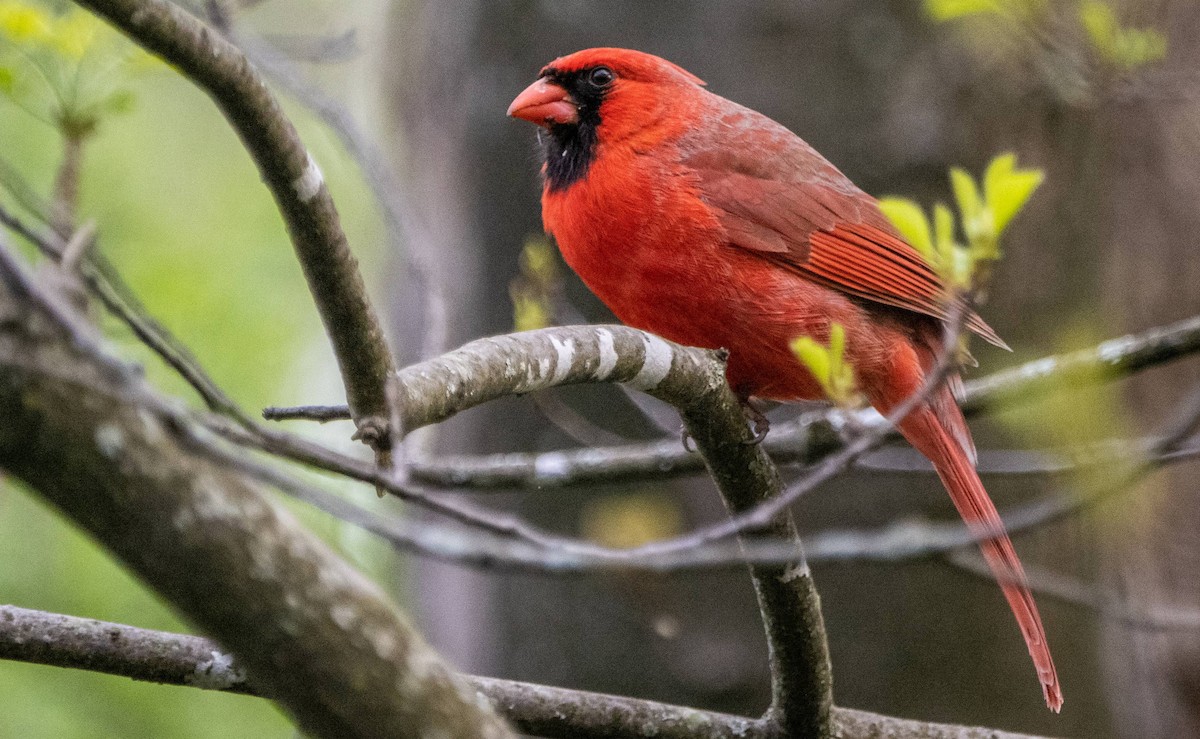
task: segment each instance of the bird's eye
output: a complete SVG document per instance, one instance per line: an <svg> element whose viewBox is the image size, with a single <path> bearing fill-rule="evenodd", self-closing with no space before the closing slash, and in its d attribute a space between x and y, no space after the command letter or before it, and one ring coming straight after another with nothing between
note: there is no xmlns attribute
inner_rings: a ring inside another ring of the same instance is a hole
<svg viewBox="0 0 1200 739"><path fill-rule="evenodd" d="M588 81L593 87L602 88L609 86L615 78L614 72L606 67L598 67L590 71L588 77Z"/></svg>

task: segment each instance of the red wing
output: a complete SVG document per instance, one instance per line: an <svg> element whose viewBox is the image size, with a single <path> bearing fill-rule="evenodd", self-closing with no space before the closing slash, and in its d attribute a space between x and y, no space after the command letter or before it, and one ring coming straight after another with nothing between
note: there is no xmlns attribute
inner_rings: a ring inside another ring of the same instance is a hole
<svg viewBox="0 0 1200 739"><path fill-rule="evenodd" d="M813 152L817 160L808 180L780 181L744 172L697 168L702 199L712 208L733 246L755 251L826 286L857 297L943 319L947 317L946 293L941 279L919 253L899 237L871 197L857 189L834 168ZM966 326L992 344L1008 347L980 317L971 313Z"/></svg>

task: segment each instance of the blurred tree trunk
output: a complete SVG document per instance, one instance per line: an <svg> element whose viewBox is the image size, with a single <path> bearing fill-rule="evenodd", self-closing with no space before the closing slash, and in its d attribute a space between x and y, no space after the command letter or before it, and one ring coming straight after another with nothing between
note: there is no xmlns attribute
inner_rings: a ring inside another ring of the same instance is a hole
<svg viewBox="0 0 1200 739"><path fill-rule="evenodd" d="M622 45L660 54L701 75L715 92L760 110L798 132L870 193L947 199L946 168L957 163L977 171L995 152L1013 148L1024 161L1047 168L1050 179L1012 235L986 314L1005 337L1029 356L1055 346L1063 324L1091 313L1104 336L1174 320L1197 308L1196 262L1189 258L1197 213L1196 114L1186 96L1090 100L1038 84L1018 65L996 63L979 39L925 19L919 3L862 0L820 4L788 1L506 2L403 3L391 16L387 46L393 51L387 98L398 133L389 140L431 231L428 245L450 285L453 342L511 328L507 290L524 239L540 231L532 131L503 117L508 102L552 58L587 46ZM1192 633L1136 634L1106 624L1098 649L1094 615L1041 597L1067 693L1067 711L1059 718L1042 711L1032 669L997 588L933 562L902 567L829 566L817 569L831 639L837 702L878 711L1051 733L1096 736L1113 734L1098 664L1101 649L1115 666L1109 692L1132 737L1150 714L1170 710L1154 698L1197 687L1176 677L1173 686L1160 686L1127 667L1144 663L1127 656L1152 638L1166 657L1196 653ZM748 579L742 575L637 576L560 580L471 574L449 567L420 565L420 595L432 641L465 668L506 676L754 713L767 703L764 645ZM1190 531L1153 536L1158 546L1092 521L1074 521L1018 542L1022 551L1059 563L1095 547L1096 538L1119 539L1105 572L1123 571L1143 586L1161 582L1167 601L1189 602ZM859 476L844 479L800 506L797 519L805 529L875 525L924 512L952 519L953 512L935 478ZM442 449L486 451L558 448L570 443L522 402L468 418L443 436ZM575 532L614 491L574 491L523 495L515 505L540 524ZM633 491L663 501L688 525L724 515L708 485L644 485ZM1181 0L1136 19L1169 30L1173 69L1195 64L1195 8ZM1130 398L1147 422L1160 418L1188 371L1156 372ZM588 390L568 398L599 424L640 429L635 421L612 419L613 397ZM998 501L1012 503L1045 487L1023 479L986 481ZM1138 505L1148 511L1188 512L1183 487L1172 487L1172 492ZM567 296L592 321L610 317L572 277ZM989 371L1013 358L982 348L979 359ZM1075 573L1095 578L1097 568L1080 561ZM416 315L398 294L397 317ZM1146 670L1170 676L1169 665L1145 663ZM1126 495L1111 507L1125 512L1135 498ZM979 433L982 448L994 437L984 426ZM1195 514L1173 517L1181 531Z"/></svg>
<svg viewBox="0 0 1200 739"><path fill-rule="evenodd" d="M1111 145L1107 179L1112 217L1104 245L1106 256L1101 282L1105 304L1125 328L1137 329L1200 311L1200 263L1197 259L1197 236L1200 232L1200 107L1195 72L1200 64L1200 8L1192 1L1152 3L1144 20L1168 34L1171 55L1156 87L1147 88L1146 94L1107 112ZM1121 501L1120 525L1106 526L1105 579L1133 607L1176 606L1195 609L1200 602L1200 528L1199 464L1193 463L1162 472ZM1154 630L1106 621L1101 629L1109 692L1123 737L1200 737L1200 636L1195 630ZM1128 387L1127 397L1142 431L1150 432L1175 418L1200 388L1200 367L1194 360L1138 379Z"/></svg>

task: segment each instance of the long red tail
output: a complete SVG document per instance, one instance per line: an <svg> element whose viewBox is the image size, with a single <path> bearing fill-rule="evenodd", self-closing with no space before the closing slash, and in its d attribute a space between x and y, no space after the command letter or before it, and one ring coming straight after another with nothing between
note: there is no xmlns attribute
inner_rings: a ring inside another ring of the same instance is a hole
<svg viewBox="0 0 1200 739"><path fill-rule="evenodd" d="M949 389L943 389L932 403L911 412L898 428L912 445L931 461L965 523L975 533L981 536L1003 530L1003 524L972 463L973 449L969 430ZM1026 583L1026 575L1008 536L1003 533L981 543L980 547L985 560L996 577L1018 623L1041 682L1048 707L1056 713L1060 710L1063 699L1055 668L1037 607Z"/></svg>

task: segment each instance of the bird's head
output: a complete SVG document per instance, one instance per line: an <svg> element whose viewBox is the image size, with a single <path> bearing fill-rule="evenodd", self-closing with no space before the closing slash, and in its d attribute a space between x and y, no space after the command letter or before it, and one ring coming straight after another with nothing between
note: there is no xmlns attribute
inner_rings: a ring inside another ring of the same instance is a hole
<svg viewBox="0 0 1200 739"><path fill-rule="evenodd" d="M673 104L678 104L704 85L703 81L675 64L647 53L617 48L596 48L577 52L552 61L542 69L537 79L514 99L507 112L509 116L523 119L544 127L550 135L543 139L547 184L552 190L566 187L583 176L592 160L599 141L615 142L664 118Z"/></svg>

